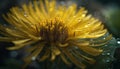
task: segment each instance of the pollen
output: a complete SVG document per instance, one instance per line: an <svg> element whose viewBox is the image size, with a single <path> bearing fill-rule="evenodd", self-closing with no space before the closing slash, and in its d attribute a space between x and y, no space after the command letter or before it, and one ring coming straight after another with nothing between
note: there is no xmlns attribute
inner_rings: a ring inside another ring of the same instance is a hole
<svg viewBox="0 0 120 69"><path fill-rule="evenodd" d="M100 55L104 50L101 48L100 47L104 45L111 39L111 35L106 36L104 39L98 39L104 36L107 32L107 31L101 21L95 18L88 14L86 9L82 7L79 9L77 9L77 5L75 4L74 3L69 6L62 5L58 5L56 2L56 0L45 0L45 2L44 2L41 0L33 0L35 1L30 1L29 4L24 4L20 7L14 7L10 9L10 12L3 16L5 19L9 24L5 26L4 25L0 25L0 33L2 36L0 37L0 41L10 42L14 43L14 46L10 47L7 47L8 50L18 50L24 48L25 48L27 53L29 53L30 54L23 58L23 59L25 63L24 68L34 60L35 61L36 59L41 62L46 60L49 59L52 63L58 57L60 57L63 62L67 65L69 65L73 64L82 69L85 69L87 65L85 63L93 64L97 61L92 57L96 57Z"/></svg>

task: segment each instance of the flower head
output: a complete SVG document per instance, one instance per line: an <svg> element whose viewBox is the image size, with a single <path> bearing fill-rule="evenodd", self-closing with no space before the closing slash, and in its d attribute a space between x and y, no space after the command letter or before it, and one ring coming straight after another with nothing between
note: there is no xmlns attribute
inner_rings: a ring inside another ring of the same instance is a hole
<svg viewBox="0 0 120 69"><path fill-rule="evenodd" d="M56 5L56 1L54 0L51 1L45 0L45 4L41 1L43 0L38 0L40 1L35 1L31 2L30 1L28 5L26 4L22 5L22 7L15 7L11 8L9 14L8 12L6 17L4 14L4 18L9 22L9 25L5 26L0 26L0 34L4 35L2 36L4 37L0 37L0 41L5 41L12 42L16 45L14 46L6 48L9 50L17 50L22 48L27 47L26 52L28 52L31 54L24 58L24 60L26 63L26 65L30 63L32 60L32 58L39 58L39 61L43 61L47 59L50 59L51 61L55 60L56 56L60 56L63 61L64 62L69 65L70 64L69 60L70 61L80 68L84 69L87 66L82 62L87 62L91 64L92 64L96 61L94 59L88 56L89 55L94 56L96 56L100 55L103 50L98 47L102 45L103 45L111 38L109 37L105 38L107 39L91 42L90 39L96 39L100 37L105 35L107 31L99 20L94 18L90 15L87 15L87 11L82 7L78 10L76 4L72 4L72 5L68 7L60 5ZM84 54L89 54L87 55Z"/></svg>

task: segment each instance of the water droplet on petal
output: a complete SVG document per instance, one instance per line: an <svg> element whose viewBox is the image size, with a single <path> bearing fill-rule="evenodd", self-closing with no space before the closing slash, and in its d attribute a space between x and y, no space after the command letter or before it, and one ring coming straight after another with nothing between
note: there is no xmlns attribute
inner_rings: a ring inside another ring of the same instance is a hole
<svg viewBox="0 0 120 69"><path fill-rule="evenodd" d="M24 16L27 17L28 17L28 16L26 12L24 12Z"/></svg>
<svg viewBox="0 0 120 69"><path fill-rule="evenodd" d="M24 14L25 17L27 17L27 14Z"/></svg>
<svg viewBox="0 0 120 69"><path fill-rule="evenodd" d="M36 60L36 57L32 56L34 57L31 58L33 61Z"/></svg>
<svg viewBox="0 0 120 69"><path fill-rule="evenodd" d="M109 46L107 45L106 45L104 46Z"/></svg>
<svg viewBox="0 0 120 69"><path fill-rule="evenodd" d="M102 39L107 39L105 38L104 38Z"/></svg>

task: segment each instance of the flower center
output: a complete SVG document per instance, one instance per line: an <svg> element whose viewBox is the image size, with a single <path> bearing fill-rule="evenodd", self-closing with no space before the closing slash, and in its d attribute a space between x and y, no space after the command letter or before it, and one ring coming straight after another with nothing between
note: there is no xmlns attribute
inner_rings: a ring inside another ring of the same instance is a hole
<svg viewBox="0 0 120 69"><path fill-rule="evenodd" d="M40 29L40 36L42 37L43 41L47 42L50 46L51 44L52 43L59 43L57 42L61 43L65 44L64 43L68 36L68 29L64 24L62 21L56 20L49 20L51 21L46 21L42 23L43 24L39 26L41 26Z"/></svg>

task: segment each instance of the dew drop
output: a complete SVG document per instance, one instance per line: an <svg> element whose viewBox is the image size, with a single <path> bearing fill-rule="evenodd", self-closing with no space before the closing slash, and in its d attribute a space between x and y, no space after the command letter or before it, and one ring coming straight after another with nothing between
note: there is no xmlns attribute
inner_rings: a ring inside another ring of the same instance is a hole
<svg viewBox="0 0 120 69"><path fill-rule="evenodd" d="M118 44L120 44L120 41L117 41Z"/></svg>
<svg viewBox="0 0 120 69"><path fill-rule="evenodd" d="M27 17L28 17L28 16L26 12L24 12L24 16Z"/></svg>
<svg viewBox="0 0 120 69"><path fill-rule="evenodd" d="M106 45L104 46L109 46L107 45Z"/></svg>
<svg viewBox="0 0 120 69"><path fill-rule="evenodd" d="M105 54L108 55L110 55L110 53Z"/></svg>
<svg viewBox="0 0 120 69"><path fill-rule="evenodd" d="M36 57L32 56L34 57L31 58L33 61L36 60Z"/></svg>
<svg viewBox="0 0 120 69"><path fill-rule="evenodd" d="M27 14L24 14L25 17L28 17Z"/></svg>
<svg viewBox="0 0 120 69"><path fill-rule="evenodd" d="M105 38L104 38L102 39L107 39Z"/></svg>
<svg viewBox="0 0 120 69"><path fill-rule="evenodd" d="M105 61L108 63L111 61L108 59Z"/></svg>

